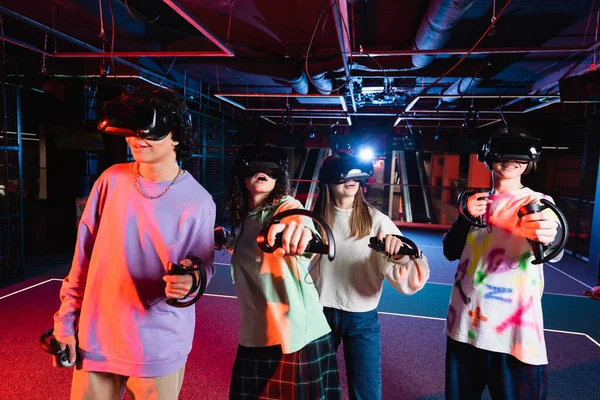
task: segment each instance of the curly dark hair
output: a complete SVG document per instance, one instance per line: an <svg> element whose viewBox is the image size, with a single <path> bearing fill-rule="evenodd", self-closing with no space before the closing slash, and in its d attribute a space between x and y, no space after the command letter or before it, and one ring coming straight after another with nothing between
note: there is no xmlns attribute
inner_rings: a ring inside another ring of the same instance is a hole
<svg viewBox="0 0 600 400"><path fill-rule="evenodd" d="M122 100L136 101L149 104L168 115L172 115L170 122L171 131L173 140L179 142L175 148L177 160L182 162L191 156L196 135L191 125L190 114L184 99L175 90L158 88L148 85L143 85L136 88L135 91L130 93L126 92L122 93Z"/></svg>
<svg viewBox="0 0 600 400"><path fill-rule="evenodd" d="M249 211L248 196L248 191L245 184L245 178L238 175L240 169L241 159L236 156L233 166L230 178L229 185L224 201L224 208L229 214L229 221L231 229L235 230L236 228L247 215ZM267 207L274 205L283 197L292 193L289 173L286 164L281 174L277 179L274 188L264 202L262 206Z"/></svg>

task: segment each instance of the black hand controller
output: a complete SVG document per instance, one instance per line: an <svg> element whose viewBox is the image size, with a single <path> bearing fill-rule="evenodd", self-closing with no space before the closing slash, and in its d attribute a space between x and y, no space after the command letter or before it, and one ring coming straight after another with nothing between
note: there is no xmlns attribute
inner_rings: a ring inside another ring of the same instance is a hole
<svg viewBox="0 0 600 400"><path fill-rule="evenodd" d="M457 201L457 206L459 214L463 216L472 225L478 228L483 228L487 227L487 221L484 220L482 216L478 217L474 217L469 214L466 210L466 204L469 197L470 197L477 192L465 190L459 194ZM482 196L477 198L477 201L482 200L487 198L487 196Z"/></svg>
<svg viewBox="0 0 600 400"><path fill-rule="evenodd" d="M327 244L324 243L321 238L317 236L313 236L313 238L308 243L305 251L308 253L323 254L327 254L329 249ZM269 246L266 241L260 244L261 250L267 253L272 253L278 248L282 246L282 233L278 233L275 237L275 241L273 246Z"/></svg>
<svg viewBox="0 0 600 400"><path fill-rule="evenodd" d="M540 199L541 205L533 203L521 207L518 212L518 217L521 218L526 215L536 212L541 212L549 208L558 216L558 222L562 229L560 239L556 245L552 245L552 244L545 249L541 243L532 241L528 239L533 251L535 260L531 264L540 264L553 259L565 248L568 240L568 224L564 215L560 209L551 202L545 199Z"/></svg>
<svg viewBox="0 0 600 400"><path fill-rule="evenodd" d="M74 362L69 362L69 354L68 347L62 350L59 343L55 338L53 334L54 329L50 329L42 334L40 338L40 345L43 350L50 354L54 357L56 357L59 363L62 367L69 368L73 367L77 362L79 357L77 356Z"/></svg>
<svg viewBox="0 0 600 400"><path fill-rule="evenodd" d="M214 249L217 250L222 250L229 241L231 238L231 233L223 227L219 226L214 229Z"/></svg>
<svg viewBox="0 0 600 400"><path fill-rule="evenodd" d="M396 254L391 256L398 255L398 254L411 256L417 258L422 258L422 253L414 242L407 238L399 235L392 235L398 238L403 242L403 245ZM385 242L381 240L376 237L371 237L370 240L369 247L378 252L385 252Z"/></svg>
<svg viewBox="0 0 600 400"><path fill-rule="evenodd" d="M194 298L186 302L184 302L174 299L167 299L166 302L173 307L182 308L191 306L197 302L203 294L206 288L207 282L206 272L203 264L198 260L195 267L186 268L179 264L173 263L168 263L167 272L170 275L183 275L190 274L193 280L192 287L184 299L194 292L198 291ZM200 277L200 281L199 283L194 273L196 271L198 271Z"/></svg>
<svg viewBox="0 0 600 400"><path fill-rule="evenodd" d="M282 237L281 233L276 234L274 246L269 246L267 239L269 229L274 224L278 224L284 218L295 215L301 215L309 217L318 223L324 229L327 239L327 244L324 243L320 237L314 235L307 245L306 252L320 254L327 254L331 262L335 257L335 241L331 230L325 221L316 214L307 210L299 209L294 209L282 212L275 215L271 218L259 233L257 237L257 242L261 250L266 253L272 253L283 244L281 242Z"/></svg>

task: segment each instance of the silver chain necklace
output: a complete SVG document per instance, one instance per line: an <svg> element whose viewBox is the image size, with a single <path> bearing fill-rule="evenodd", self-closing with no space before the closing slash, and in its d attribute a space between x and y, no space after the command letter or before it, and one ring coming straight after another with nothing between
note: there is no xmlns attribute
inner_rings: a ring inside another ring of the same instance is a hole
<svg viewBox="0 0 600 400"><path fill-rule="evenodd" d="M151 200L158 199L164 196L176 182L178 179L185 171L180 168L178 171L176 176L164 190L159 194L155 196L151 196L146 193L142 187L140 179L141 176L140 171L140 165L136 161L136 167L134 177L134 181L135 187L138 193L143 197Z"/></svg>

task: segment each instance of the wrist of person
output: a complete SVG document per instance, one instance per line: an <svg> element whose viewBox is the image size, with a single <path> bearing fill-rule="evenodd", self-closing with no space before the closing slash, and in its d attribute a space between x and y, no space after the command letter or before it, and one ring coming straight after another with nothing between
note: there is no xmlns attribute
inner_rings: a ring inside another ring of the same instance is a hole
<svg viewBox="0 0 600 400"><path fill-rule="evenodd" d="M190 288L186 294L181 300L187 299L188 297L198 290L201 277L200 276L199 271L193 271L190 275L192 278L192 284ZM200 267L204 267L202 266L197 266Z"/></svg>
<svg viewBox="0 0 600 400"><path fill-rule="evenodd" d="M464 214L469 217L473 219L475 219L479 217L480 216L475 216L471 213L469 211L467 207L465 206L463 209Z"/></svg>
<svg viewBox="0 0 600 400"><path fill-rule="evenodd" d="M389 257L389 261L402 266L402 267L406 267L407 265L411 260L411 258L407 255L397 255Z"/></svg>

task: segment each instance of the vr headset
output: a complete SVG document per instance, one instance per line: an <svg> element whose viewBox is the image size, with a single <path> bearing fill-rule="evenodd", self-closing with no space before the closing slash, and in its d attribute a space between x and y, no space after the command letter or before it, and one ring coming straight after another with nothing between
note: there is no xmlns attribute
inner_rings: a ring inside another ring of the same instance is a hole
<svg viewBox="0 0 600 400"><path fill-rule="evenodd" d="M533 137L525 137L513 134L513 135L492 136L488 142L484 145L482 149L478 154L478 160L485 163L498 162L510 160L514 160L523 163L529 163L539 160L542 150L541 140Z"/></svg>
<svg viewBox="0 0 600 400"><path fill-rule="evenodd" d="M363 161L347 153L337 153L328 157L324 160L319 173L319 183L323 185L326 184L341 184L351 180L358 181L365 180L373 175L373 165L371 161Z"/></svg>
<svg viewBox="0 0 600 400"><path fill-rule="evenodd" d="M133 136L148 140L158 141L164 139L174 127L187 127L191 126L190 115L183 115L158 109L148 104L131 101L111 101L103 103L103 110L104 114L103 118L98 125L98 129L103 133L124 136Z"/></svg>
<svg viewBox="0 0 600 400"><path fill-rule="evenodd" d="M261 172L267 174L271 179L276 179L282 176L287 167L288 160L286 152L283 149L272 146L257 146L247 145L240 148L237 155L238 164L237 175L243 178L254 176L257 173Z"/></svg>

